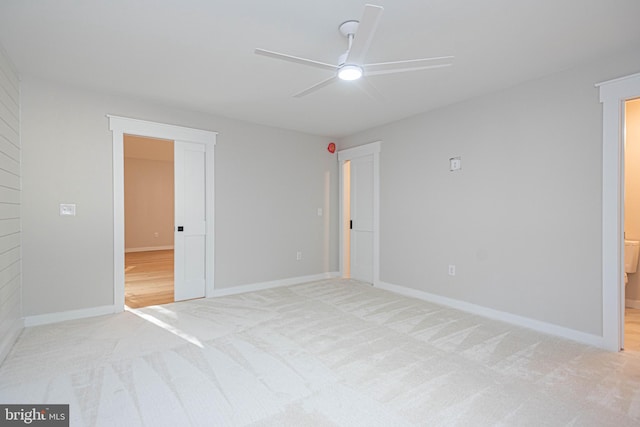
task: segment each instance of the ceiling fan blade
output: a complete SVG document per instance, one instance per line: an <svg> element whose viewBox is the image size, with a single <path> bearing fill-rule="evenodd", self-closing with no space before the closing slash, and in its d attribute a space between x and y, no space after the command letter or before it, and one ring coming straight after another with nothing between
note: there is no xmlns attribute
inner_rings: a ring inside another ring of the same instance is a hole
<svg viewBox="0 0 640 427"><path fill-rule="evenodd" d="M255 54L261 55L291 62L314 67L333 71L337 71L337 66L321 62L285 54L280 53L258 48L257 47L254 51Z"/></svg>
<svg viewBox="0 0 640 427"><path fill-rule="evenodd" d="M376 86L371 83L368 79L364 78L352 82L363 92L373 100L378 102L382 104L386 100Z"/></svg>
<svg viewBox="0 0 640 427"><path fill-rule="evenodd" d="M346 63L357 64L361 64L369 47L380 19L383 9L381 6L367 4L358 25L350 50L346 59Z"/></svg>
<svg viewBox="0 0 640 427"><path fill-rule="evenodd" d="M452 64L453 56L449 56L445 57L441 57L389 62L370 64L363 65L365 76L371 76L396 73L414 71L451 66Z"/></svg>
<svg viewBox="0 0 640 427"><path fill-rule="evenodd" d="M302 97L318 90L336 81L337 80L337 76L333 76L320 82L304 90L293 95L293 96L297 98Z"/></svg>

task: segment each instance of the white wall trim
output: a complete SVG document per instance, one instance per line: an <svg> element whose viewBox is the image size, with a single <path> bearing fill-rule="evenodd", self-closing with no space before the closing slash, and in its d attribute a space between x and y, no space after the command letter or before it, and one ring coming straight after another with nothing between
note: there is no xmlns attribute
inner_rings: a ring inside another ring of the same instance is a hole
<svg viewBox="0 0 640 427"><path fill-rule="evenodd" d="M639 309L640 309L640 300L626 299L625 300L625 306L630 308Z"/></svg>
<svg viewBox="0 0 640 427"><path fill-rule="evenodd" d="M16 328L16 338L22 330L22 326L28 327L56 323L69 320L73 320L117 313L123 311L114 306L101 306L91 308L52 313L25 317L24 320L20 319L20 328ZM217 297L244 293L279 287L299 284L338 277L339 272L329 272L320 274L296 277L291 278L251 284L222 289L215 290L212 295L207 295L207 297ZM0 361L6 356L0 350ZM9 341L8 352L15 338Z"/></svg>
<svg viewBox="0 0 640 427"><path fill-rule="evenodd" d="M21 318L16 318L9 329L7 334L0 339L0 364L2 363L12 348L22 331L24 327L24 320Z"/></svg>
<svg viewBox="0 0 640 427"><path fill-rule="evenodd" d="M110 130L121 130L128 134L146 137L174 140L178 140L206 144L212 141L215 145L217 132L186 127L143 120L112 115L108 115Z"/></svg>
<svg viewBox="0 0 640 427"><path fill-rule="evenodd" d="M378 284L380 275L380 157L382 141L377 141L338 151L339 172L339 262L340 276L344 276L345 269L344 262L344 258L345 234L343 230L344 219L344 208L343 204L344 200L344 162L351 160L355 158L373 155L373 285Z"/></svg>
<svg viewBox="0 0 640 427"><path fill-rule="evenodd" d="M25 327L29 327L34 326L55 323L70 320L72 320L98 316L112 314L123 310L119 310L114 306L101 306L84 309L82 309L60 312L50 313L39 315L24 317L24 323Z"/></svg>
<svg viewBox="0 0 640 427"><path fill-rule="evenodd" d="M373 142L350 148L338 151L338 160L341 161L351 160L352 159L374 154L376 153L380 153L382 141Z"/></svg>
<svg viewBox="0 0 640 427"><path fill-rule="evenodd" d="M206 281L206 296L212 296L214 288L214 248L214 149L216 142L217 132L190 128L123 117L111 115L107 115L109 122L109 128L112 132L113 150L114 244L114 306L117 312L124 311L124 135L127 134L168 140L200 143L206 145L206 157L207 199L206 204L207 214Z"/></svg>
<svg viewBox="0 0 640 427"><path fill-rule="evenodd" d="M141 247L135 248L125 248L125 253L138 252L156 251L165 250L173 250L175 246L171 245L167 245L165 246Z"/></svg>
<svg viewBox="0 0 640 427"><path fill-rule="evenodd" d="M624 182L622 178L624 171L624 146L623 142L624 100L640 97L640 73L597 84L600 91L600 101L603 105L603 137L602 152L603 156L602 179L602 293L603 305L602 310L603 322L602 326L604 347L612 351L618 351L624 347L624 274L623 245L624 211L623 206Z"/></svg>
<svg viewBox="0 0 640 427"><path fill-rule="evenodd" d="M511 324L544 333L576 341L581 343L598 347L604 347L604 341L602 337L544 322L481 306L463 301L441 296L410 288L391 284L380 281L376 287L407 296L416 298L462 311Z"/></svg>
<svg viewBox="0 0 640 427"><path fill-rule="evenodd" d="M212 296L217 297L232 295L268 289L299 284L333 278L341 276L339 272L330 272L313 275L303 276L277 280L257 283L237 286L215 290Z"/></svg>

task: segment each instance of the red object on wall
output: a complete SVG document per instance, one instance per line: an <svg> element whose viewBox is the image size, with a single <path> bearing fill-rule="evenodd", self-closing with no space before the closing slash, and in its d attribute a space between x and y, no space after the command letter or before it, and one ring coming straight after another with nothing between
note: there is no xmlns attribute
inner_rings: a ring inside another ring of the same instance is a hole
<svg viewBox="0 0 640 427"><path fill-rule="evenodd" d="M334 153L336 149L336 146L334 142L330 142L327 148L330 153Z"/></svg>

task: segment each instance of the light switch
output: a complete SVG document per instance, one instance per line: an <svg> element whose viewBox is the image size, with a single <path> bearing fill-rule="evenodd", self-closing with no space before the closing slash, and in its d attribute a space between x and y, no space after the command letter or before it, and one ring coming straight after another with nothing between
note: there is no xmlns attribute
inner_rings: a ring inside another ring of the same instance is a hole
<svg viewBox="0 0 640 427"><path fill-rule="evenodd" d="M60 215L63 216L75 216L76 214L76 204L60 204Z"/></svg>
<svg viewBox="0 0 640 427"><path fill-rule="evenodd" d="M321 217L323 214L323 210L322 208L318 208L317 211L317 216Z"/></svg>

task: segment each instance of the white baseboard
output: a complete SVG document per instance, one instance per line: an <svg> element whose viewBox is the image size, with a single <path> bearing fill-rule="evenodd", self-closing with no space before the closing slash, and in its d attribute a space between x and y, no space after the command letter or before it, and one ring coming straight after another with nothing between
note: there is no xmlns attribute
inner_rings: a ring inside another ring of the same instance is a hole
<svg viewBox="0 0 640 427"><path fill-rule="evenodd" d="M129 248L125 248L125 253L136 252L158 251L161 250L173 250L175 246L171 245L166 245L168 246L159 246L147 247Z"/></svg>
<svg viewBox="0 0 640 427"><path fill-rule="evenodd" d="M116 313L115 307L111 305L69 311L43 314L42 315L28 316L24 318L24 327L34 326L55 323L63 321L92 317ZM338 272L330 272L315 275L303 276L266 282L238 286L229 288L214 290L214 294L206 297L216 297L237 294L290 285L331 278L340 276Z"/></svg>
<svg viewBox="0 0 640 427"><path fill-rule="evenodd" d="M0 365L6 357L24 328L24 322L22 318L17 318L13 323L8 332L5 336L0 339Z"/></svg>
<svg viewBox="0 0 640 427"><path fill-rule="evenodd" d="M376 287L400 294L420 299L466 312L501 321L534 330L540 332L565 338L585 344L602 348L606 348L603 337L586 333L568 328L533 319L524 317L462 301L414 289L387 283L381 281L375 284Z"/></svg>
<svg viewBox="0 0 640 427"><path fill-rule="evenodd" d="M625 299L625 307L633 308L636 309L640 309L640 300Z"/></svg>
<svg viewBox="0 0 640 427"><path fill-rule="evenodd" d="M24 318L24 326L27 327L48 324L55 323L68 320L72 320L103 315L112 314L116 312L115 307L111 305L109 306L102 306L62 312L50 313L40 315L28 316Z"/></svg>
<svg viewBox="0 0 640 427"><path fill-rule="evenodd" d="M339 272L329 272L315 275L303 276L277 280L244 285L236 286L228 288L216 289L213 291L213 295L209 295L206 297L218 297L232 295L249 292L286 286L315 281L337 277L339 277Z"/></svg>

